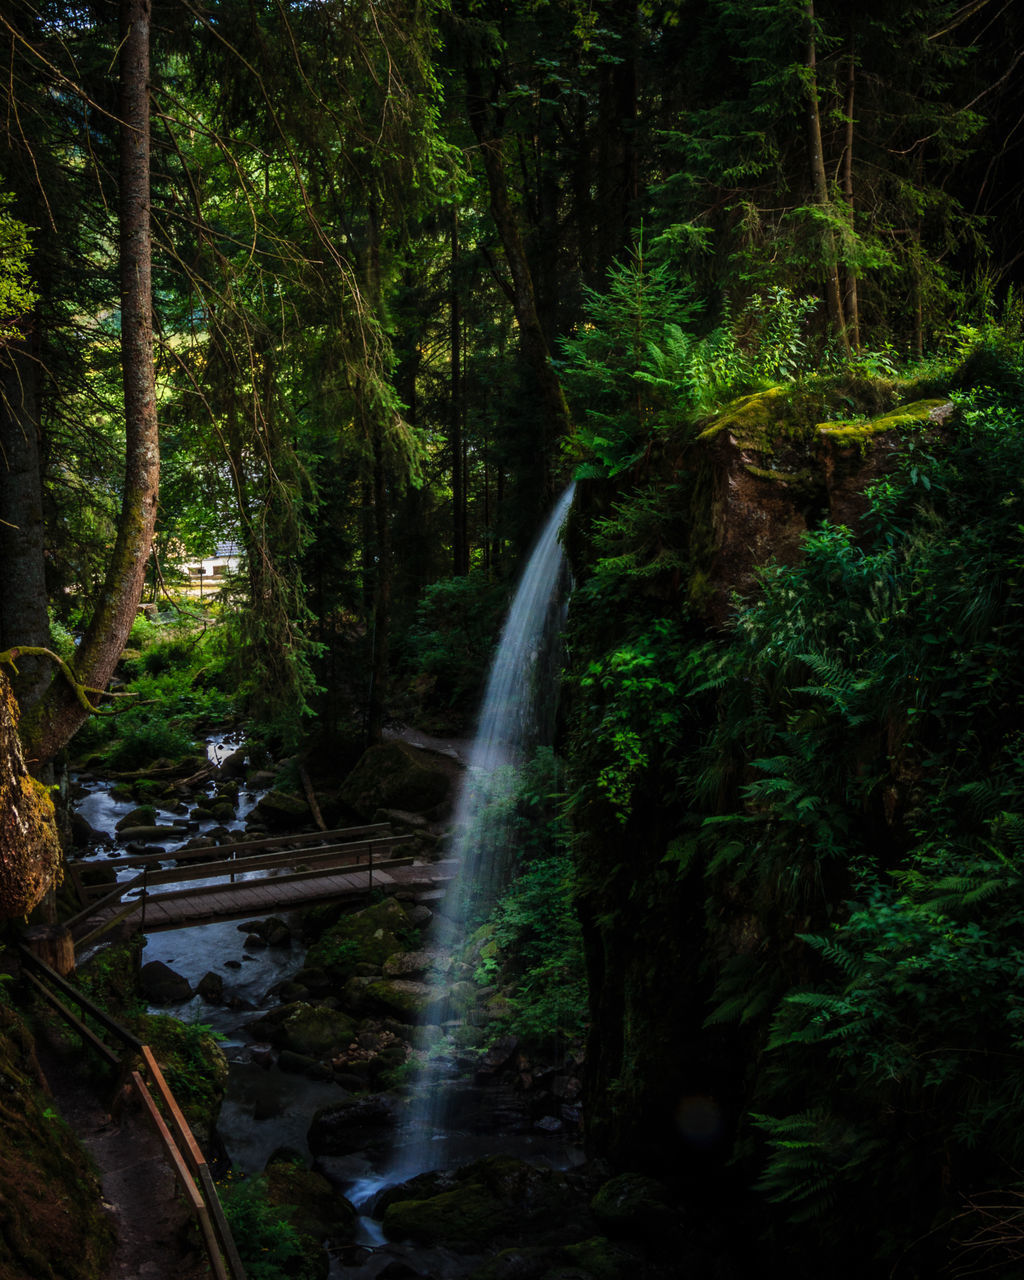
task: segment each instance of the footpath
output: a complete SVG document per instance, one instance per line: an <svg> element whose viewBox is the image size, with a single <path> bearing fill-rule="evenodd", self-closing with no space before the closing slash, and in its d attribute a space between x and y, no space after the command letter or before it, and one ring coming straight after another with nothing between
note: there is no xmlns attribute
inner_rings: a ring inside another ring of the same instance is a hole
<svg viewBox="0 0 1024 1280"><path fill-rule="evenodd" d="M37 1040L37 1056L53 1095L56 1108L90 1154L100 1177L104 1206L116 1233L117 1245L104 1280L209 1280L209 1267L191 1216L177 1191L174 1177L152 1126L134 1095L128 1095L116 1116L111 1116L90 1082L60 1048L40 1034Z"/></svg>

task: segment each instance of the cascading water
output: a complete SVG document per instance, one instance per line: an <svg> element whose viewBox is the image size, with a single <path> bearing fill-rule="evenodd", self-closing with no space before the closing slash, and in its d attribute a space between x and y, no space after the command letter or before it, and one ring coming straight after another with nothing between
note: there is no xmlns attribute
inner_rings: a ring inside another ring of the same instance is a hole
<svg viewBox="0 0 1024 1280"><path fill-rule="evenodd" d="M456 810L449 856L458 861L458 873L436 922L431 943L443 957L451 954L465 937L470 924L482 918L506 880L516 853L511 825L511 807L519 769L535 746L548 743L553 738L561 635L567 601L568 572L559 536L575 491L571 484L556 504L529 557L504 625L501 640L490 670L467 769ZM438 1157L426 1147L443 1129L446 1105L445 1091L426 1073L416 1092L411 1125L417 1136L400 1163L410 1171L430 1167ZM455 1013L450 995L444 994L436 1004L434 1017L444 1026ZM438 978L439 991L449 992L447 978Z"/></svg>
<svg viewBox="0 0 1024 1280"><path fill-rule="evenodd" d="M568 574L559 535L575 491L572 485L560 497L532 551L504 625L499 647L492 663L468 765L456 811L449 855L459 863L456 879L435 916L430 944L443 959L436 980L439 994L430 1020L444 1024L449 1021L447 959L466 935L467 926L486 912L506 878L516 854L509 816L518 768L535 746L550 742L553 737L561 634L567 600ZM366 1179L347 1193L356 1204L367 1204L381 1188L445 1163L436 1139L444 1137L447 1096L434 1068L427 1066L415 1088L408 1131L413 1137L399 1150L388 1174Z"/></svg>

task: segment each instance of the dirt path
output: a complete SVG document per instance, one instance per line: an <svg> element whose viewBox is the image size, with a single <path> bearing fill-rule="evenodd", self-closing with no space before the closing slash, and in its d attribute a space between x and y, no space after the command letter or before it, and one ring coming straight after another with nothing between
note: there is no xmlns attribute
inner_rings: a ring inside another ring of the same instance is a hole
<svg viewBox="0 0 1024 1280"><path fill-rule="evenodd" d="M104 1204L117 1236L117 1249L103 1280L207 1280L210 1272L189 1212L179 1194L157 1137L140 1104L132 1096L113 1118L90 1083L58 1047L40 1035L37 1042L39 1060L61 1115L91 1155L100 1176Z"/></svg>

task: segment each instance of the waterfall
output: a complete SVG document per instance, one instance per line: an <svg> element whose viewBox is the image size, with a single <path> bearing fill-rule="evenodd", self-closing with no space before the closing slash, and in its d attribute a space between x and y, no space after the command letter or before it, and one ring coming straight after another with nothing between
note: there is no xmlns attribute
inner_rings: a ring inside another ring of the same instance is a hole
<svg viewBox="0 0 1024 1280"><path fill-rule="evenodd" d="M500 644L491 665L470 758L456 810L449 855L458 861L458 871L442 908L435 915L431 945L443 954L454 951L465 937L467 926L484 915L508 877L515 855L509 818L518 765L528 759L534 747L551 741L554 732L555 694L560 665L559 645L567 601L568 573L558 537L573 497L573 485L558 500L528 559L503 628ZM444 1127L447 1094L428 1064L415 1091L410 1126L414 1139L400 1154L390 1180L397 1180L438 1165L441 1153L429 1145ZM443 1025L456 1010L443 1007L451 998L445 998L434 1017ZM440 990L448 993L448 979L439 977Z"/></svg>

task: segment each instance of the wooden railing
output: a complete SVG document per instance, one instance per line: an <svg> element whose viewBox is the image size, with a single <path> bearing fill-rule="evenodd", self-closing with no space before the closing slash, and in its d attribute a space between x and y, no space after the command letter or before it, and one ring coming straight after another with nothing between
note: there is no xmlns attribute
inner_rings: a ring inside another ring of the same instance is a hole
<svg viewBox="0 0 1024 1280"><path fill-rule="evenodd" d="M64 923L75 938L76 949L89 945L122 921L139 912L139 927L144 929L146 902L178 898L196 898L225 891L228 884L235 884L237 875L299 866L300 869L268 877L275 885L322 877L326 871L367 868L367 889L372 890L374 871L412 863L412 856L393 858L392 849L410 844L416 836L392 834L387 823L368 827L342 829L318 834L248 841L202 849L176 851L172 854L144 854L97 861L68 862L68 869L84 907ZM87 868L99 866L115 869L143 864L136 876L112 886L85 884L82 873ZM79 931L103 909L121 901L124 905L83 934ZM187 881L190 885L163 894L151 892L154 887ZM216 880L223 883L196 886L195 881ZM139 896L125 902L126 895L139 889ZM173 868L159 865L174 860ZM308 842L314 838L321 842L312 846Z"/></svg>
<svg viewBox="0 0 1024 1280"><path fill-rule="evenodd" d="M246 1280L246 1274L207 1163L150 1048L21 944L22 976L106 1062L121 1070L121 1077L128 1080L157 1132L165 1154L199 1226L215 1280ZM83 1020L87 1014L127 1051L118 1054ZM67 999L79 1005L80 1016L68 1007ZM154 1097L154 1091L163 1105L166 1119Z"/></svg>

